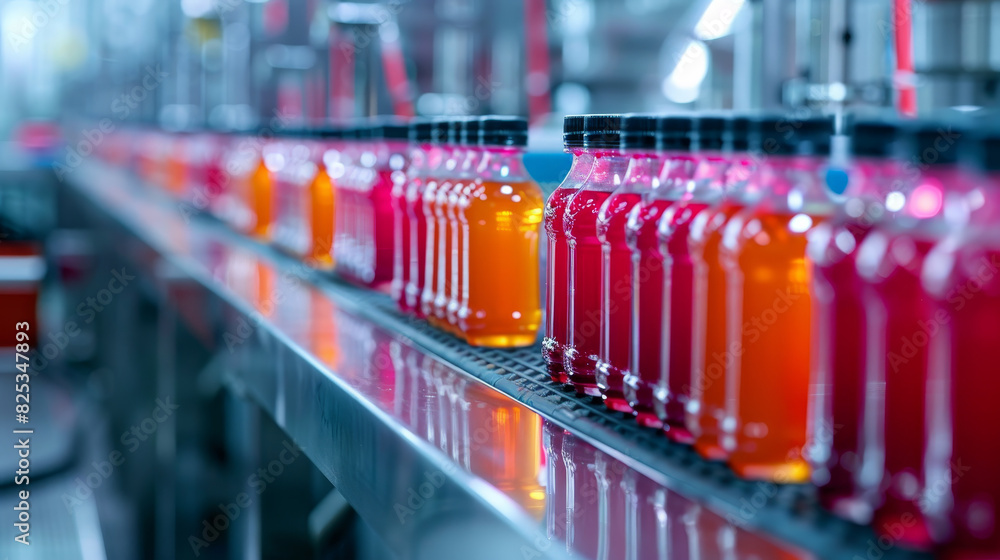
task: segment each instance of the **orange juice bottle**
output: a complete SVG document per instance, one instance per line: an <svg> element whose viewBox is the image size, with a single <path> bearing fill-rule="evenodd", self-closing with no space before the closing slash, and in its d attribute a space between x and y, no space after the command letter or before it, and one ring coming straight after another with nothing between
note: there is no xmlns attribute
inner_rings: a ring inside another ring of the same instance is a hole
<svg viewBox="0 0 1000 560"><path fill-rule="evenodd" d="M462 194L458 203L458 216L464 242L462 260L462 305L458 314L460 330L470 345L502 347L526 346L535 343L541 319L539 284L539 238L544 202L540 188L529 176L523 165L522 152L527 140L527 123L524 119L508 117L485 117L480 121L479 144L484 151L478 171L479 176Z"/></svg>
<svg viewBox="0 0 1000 560"><path fill-rule="evenodd" d="M426 225L425 257L422 262L424 269L424 282L420 295L420 306L422 315L433 325L441 327L444 321L436 315L434 305L440 280L438 262L442 257L442 242L444 238L435 209L439 189L445 185L446 179L445 163L453 151L449 139L450 121L443 119L435 119L431 124L431 133L430 146L427 152L427 173L419 210Z"/></svg>
<svg viewBox="0 0 1000 560"><path fill-rule="evenodd" d="M247 189L245 206L247 211L247 233L263 240L269 239L273 215L274 195L274 183L273 173L283 165L283 160L279 155L283 140L272 140L265 145L261 151L260 159L249 178Z"/></svg>
<svg viewBox="0 0 1000 560"><path fill-rule="evenodd" d="M805 256L808 232L835 209L823 178L834 121L820 117L793 120L777 117L765 117L755 121L761 145L769 154L753 179L766 191L759 204L735 214L725 226L721 256L727 280L727 339L734 358L727 369L727 388L731 396L724 426L732 446L727 462L741 477L782 482L805 482L810 472L802 451L806 443L811 341L811 267Z"/></svg>
<svg viewBox="0 0 1000 560"><path fill-rule="evenodd" d="M326 164L326 152L335 150L337 133L327 129L321 129L314 134L316 138L313 147L313 161L317 168L315 175L309 186L306 222L309 230L309 248L306 256L316 268L333 269L335 262L333 256L333 245L335 226L334 220L336 201L335 193L337 189Z"/></svg>

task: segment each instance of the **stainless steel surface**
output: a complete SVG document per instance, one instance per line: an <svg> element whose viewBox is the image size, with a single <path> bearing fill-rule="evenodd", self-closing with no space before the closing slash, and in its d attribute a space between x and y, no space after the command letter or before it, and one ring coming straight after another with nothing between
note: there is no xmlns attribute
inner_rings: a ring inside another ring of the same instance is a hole
<svg viewBox="0 0 1000 560"><path fill-rule="evenodd" d="M217 224L196 218L187 223L175 204L141 189L130 176L89 163L74 175L74 186L95 204L108 222L102 225L141 241L145 275L169 265L171 281L197 286L201 293L164 292L165 304L175 306L178 319L195 325L206 321L215 334L229 389L236 395L247 394L283 429L365 520L398 555L415 558L487 558L540 557L626 558L809 557L804 553L749 531L731 509L691 485L629 457L638 454L622 436L597 446L542 417L528 406L544 408L544 401L523 390L512 399L447 361L424 350L399 331L385 328L365 314L366 301L354 291L332 284L315 287L316 274L238 238ZM580 413L567 406L559 422L570 420Z"/></svg>

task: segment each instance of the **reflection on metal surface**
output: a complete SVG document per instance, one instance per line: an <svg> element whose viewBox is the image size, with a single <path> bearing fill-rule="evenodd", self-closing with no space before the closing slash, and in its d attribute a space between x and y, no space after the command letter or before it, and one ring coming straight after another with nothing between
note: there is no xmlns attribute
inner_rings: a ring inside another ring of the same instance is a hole
<svg viewBox="0 0 1000 560"><path fill-rule="evenodd" d="M634 559L805 558L803 554L733 525L704 507L669 489L470 375L357 313L345 298L336 298L307 281L309 272L275 263L253 247L218 234L218 229L184 221L172 206L127 189L128 180L113 174L79 183L90 196L143 241L205 287L203 314L216 324L228 371L292 438L390 547L416 558L492 558L573 557L600 560ZM189 229L187 236L177 236L178 229Z"/></svg>

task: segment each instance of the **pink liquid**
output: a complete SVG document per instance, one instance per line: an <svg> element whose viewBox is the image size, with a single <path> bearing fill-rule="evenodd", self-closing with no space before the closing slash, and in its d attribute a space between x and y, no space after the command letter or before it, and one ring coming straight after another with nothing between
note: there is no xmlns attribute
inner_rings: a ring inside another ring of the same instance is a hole
<svg viewBox="0 0 1000 560"><path fill-rule="evenodd" d="M664 282L663 258L657 236L656 225L661 216L676 201L661 199L643 201L635 206L629 214L627 236L632 262L632 345L628 372L624 379L624 394L641 425L659 428L663 425L654 411L654 392L660 381L663 323L662 319Z"/></svg>
<svg viewBox="0 0 1000 560"><path fill-rule="evenodd" d="M605 405L620 412L633 412L623 394L624 378L627 371L631 344L631 316L632 306L631 295L632 273L631 254L626 240L625 231L628 214L634 206L641 201L641 193L636 190L629 190L627 185L612 194L602 206L598 216L597 233L602 245L601 279L602 283L602 315L600 348L596 374L596 382L601 392Z"/></svg>
<svg viewBox="0 0 1000 560"><path fill-rule="evenodd" d="M408 181L405 176L395 175L391 193L391 200L394 220L393 235L393 269L392 292L393 297L402 311L409 311L413 309L407 303L406 288L409 284L410 264L410 238L411 230L406 201L406 192ZM337 213L339 217L339 203Z"/></svg>
<svg viewBox="0 0 1000 560"><path fill-rule="evenodd" d="M944 551L948 558L995 558L1000 556L1000 531L998 524L1000 497L1000 456L995 445L1000 409L996 405L996 395L1000 394L1000 382L993 353L1000 343L1000 240L988 225L975 234L942 243L929 257L923 272L923 282L937 302L935 316L950 351L943 371L931 378L928 390L943 398L931 399L931 426L937 427L928 434L931 442L950 441L950 448L943 448L928 459L928 489L943 489L929 492L928 501L934 517L934 537L946 541Z"/></svg>
<svg viewBox="0 0 1000 560"><path fill-rule="evenodd" d="M424 316L421 306L421 298L426 282L427 236L427 220L423 210L423 197L427 186L426 163L426 156L429 145L413 151L412 164L417 166L415 173L408 173L410 179L406 191L405 206L410 228L409 243L409 274L405 290L406 308L420 317Z"/></svg>
<svg viewBox="0 0 1000 560"><path fill-rule="evenodd" d="M694 438L686 424L686 413L691 391L694 282L694 263L689 250L688 239L692 222L697 215L709 207L709 203L690 200L684 200L671 207L663 215L658 224L661 251L665 256L664 276L666 280L669 300L665 302L664 317L667 346L664 350L667 354L666 367L656 394L655 408L668 436L673 440L685 443L694 443Z"/></svg>
<svg viewBox="0 0 1000 560"><path fill-rule="evenodd" d="M393 279L394 260L395 216L393 206L393 171L389 169L380 169L377 173L376 183L369 193L369 204L372 209L374 220L372 225L374 240L374 256L372 266L372 274L367 284L376 289L385 289Z"/></svg>
<svg viewBox="0 0 1000 560"><path fill-rule="evenodd" d="M874 316L869 318L868 329L876 346L868 353L878 361L869 365L868 383L885 383L883 412L878 432L882 436L871 443L876 446L881 439L883 460L882 479L879 489L884 493L883 501L875 512L873 523L876 532L886 534L895 529L894 537L911 546L925 546L930 543L927 527L919 506L920 494L924 490L925 418L926 385L929 362L929 343L932 333L934 305L921 286L920 273L926 256L933 246L934 240L907 232L889 233L877 230L869 235L860 251L867 252L869 243L879 254L868 274L861 270L866 282L865 304ZM866 451L866 462L880 454Z"/></svg>
<svg viewBox="0 0 1000 560"><path fill-rule="evenodd" d="M570 325L570 337L564 352L564 366L569 381L579 393L596 396L601 395L596 383L595 372L600 346L601 306L601 289L600 276L602 253L600 240L597 236L597 216L601 206L611 193L606 190L592 190L586 186L576 193L567 205L564 220L564 226L569 249L570 293L569 319ZM595 163L595 174L601 166L601 157Z"/></svg>
<svg viewBox="0 0 1000 560"><path fill-rule="evenodd" d="M563 219L568 202L584 183L592 170L594 159L593 155L577 149L574 153L574 161L565 180L548 198L544 211L544 225L548 240L547 296L546 301L546 331L542 346L543 353L552 381L559 383L567 383L568 379L565 372L563 354L569 338L569 251L564 229Z"/></svg>

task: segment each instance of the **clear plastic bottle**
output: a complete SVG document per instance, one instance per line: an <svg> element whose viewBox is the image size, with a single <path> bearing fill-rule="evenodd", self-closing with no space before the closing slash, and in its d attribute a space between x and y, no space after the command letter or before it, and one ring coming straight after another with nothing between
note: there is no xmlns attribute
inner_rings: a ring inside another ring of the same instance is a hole
<svg viewBox="0 0 1000 560"><path fill-rule="evenodd" d="M563 132L564 149L574 157L566 178L548 198L544 211L544 223L548 245L546 305L546 326L542 346L543 355L551 378L556 383L568 383L563 362L565 347L569 339L569 272L568 247L565 235L563 220L567 203L588 178L593 166L594 156L582 146L584 115L572 115L564 117Z"/></svg>
<svg viewBox="0 0 1000 560"><path fill-rule="evenodd" d="M649 173L652 187L630 211L626 227L626 237L632 260L632 345L628 372L624 379L624 393L640 425L659 428L663 425L654 408L654 393L661 380L663 339L664 256L661 252L656 226L663 213L679 200L696 167L696 160L690 152L694 118L689 116L672 115L657 118L657 147L661 157L644 163L643 174Z"/></svg>
<svg viewBox="0 0 1000 560"><path fill-rule="evenodd" d="M694 260L689 247L690 229L697 216L722 199L730 159L722 153L727 121L724 117L707 115L697 118L694 126L696 165L691 179L684 182L679 201L664 211L657 224L660 251L664 256L665 288L663 306L663 366L655 394L654 406L669 438L682 443L694 443L694 437L687 424L687 408L691 401L692 385L694 313Z"/></svg>
<svg viewBox="0 0 1000 560"><path fill-rule="evenodd" d="M620 153L621 115L587 115L584 120L584 148L594 155L593 168L587 180L567 203L563 218L563 229L567 240L569 272L569 300L568 304L569 338L564 350L564 368L570 384L581 394L600 396L595 375L601 340L602 312L602 245L598 235L598 214L603 204L620 185L627 169L629 158Z"/></svg>
<svg viewBox="0 0 1000 560"><path fill-rule="evenodd" d="M426 229L425 254L423 263L424 279L420 299L421 314L433 325L440 327L441 323L434 312L434 302L436 298L439 280L438 275L438 263L442 238L434 205L437 200L437 192L447 179L447 171L445 165L452 155L452 147L449 141L450 120L444 119L434 119L431 125L431 139L427 153L428 159L425 186L423 190L420 210Z"/></svg>
<svg viewBox="0 0 1000 560"><path fill-rule="evenodd" d="M404 204L409 227L407 257L408 255L404 310L415 313L419 317L423 316L420 303L426 276L427 224L423 209L423 197L426 187L429 165L429 157L432 150L432 122L427 120L417 120L410 124L409 136L411 148L410 164L407 174L407 184Z"/></svg>
<svg viewBox="0 0 1000 560"><path fill-rule="evenodd" d="M465 155L457 175L453 188L449 191L446 211L449 231L451 236L450 261L450 283L446 313L449 330L458 336L463 336L459 327L458 314L462 306L465 268L463 264L465 242L462 225L459 220L459 202L475 188L478 168L483 152L478 144L479 128L479 118L471 117L460 121L459 142Z"/></svg>
<svg viewBox="0 0 1000 560"><path fill-rule="evenodd" d="M397 245L395 239L397 235L394 206L394 191L397 181L405 181L405 174L408 163L408 152L407 148L408 126L403 120L385 117L380 119L372 129L372 141L374 178L373 185L369 192L369 204L372 210L371 243L374 254L369 265L371 276L366 283L374 289L386 290L394 280L394 270Z"/></svg>
<svg viewBox="0 0 1000 560"><path fill-rule="evenodd" d="M727 224L723 237L722 259L731 298L727 298L729 343L736 357L728 370L727 386L734 396L725 425L733 446L727 462L740 477L782 482L803 482L810 476L803 449L806 442L811 336L810 268L805 253L808 231L831 215L836 208L826 184L827 163L833 131L833 119L824 117L764 117L755 121L766 158L753 178L765 191L759 203L736 214Z"/></svg>
<svg viewBox="0 0 1000 560"><path fill-rule="evenodd" d="M633 412L624 396L624 378L628 369L631 346L631 306L632 268L631 255L626 238L626 224L629 212L653 186L650 182L658 180L654 172L660 161L656 153L656 117L647 115L624 115L622 119L621 152L630 159L621 184L602 204L597 219L597 234L601 244L601 338L595 377L605 405L612 410L629 413Z"/></svg>
<svg viewBox="0 0 1000 560"><path fill-rule="evenodd" d="M539 186L530 178L522 162L523 149L527 141L527 121L513 117L484 117L480 122L479 143L484 152L478 170L478 177L473 189L464 191L459 203L459 219L463 234L463 303L458 315L460 328L467 342L473 346L514 347L527 346L536 342L541 320L539 285L539 237L543 214L544 199Z"/></svg>
<svg viewBox="0 0 1000 560"><path fill-rule="evenodd" d="M457 236L451 225L448 215L448 201L453 196L455 188L461 190L463 183L460 177L462 163L466 160L467 150L461 143L461 130L465 119L452 119L448 125L447 147L439 175L439 182L432 208L437 230L437 244L435 268L436 283L432 305L432 313L436 325L440 328L453 332L457 331L448 320L447 309L449 298L452 291L453 261L454 241Z"/></svg>

